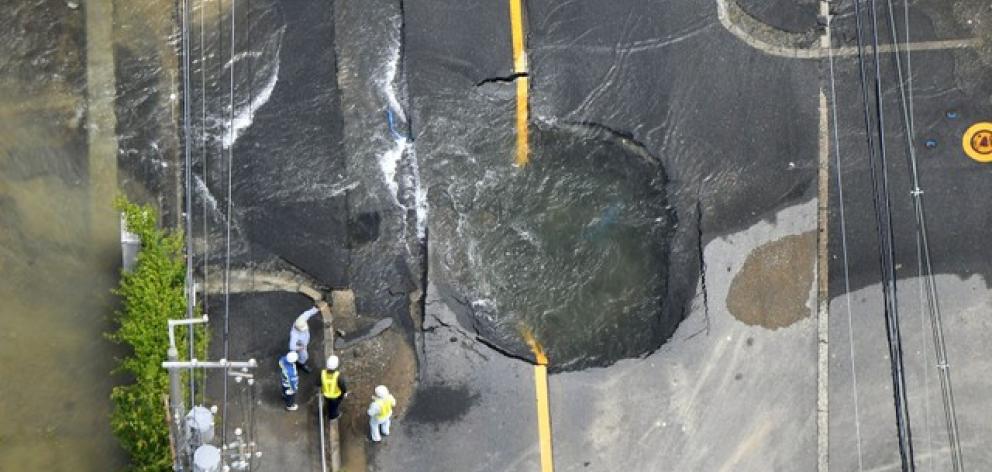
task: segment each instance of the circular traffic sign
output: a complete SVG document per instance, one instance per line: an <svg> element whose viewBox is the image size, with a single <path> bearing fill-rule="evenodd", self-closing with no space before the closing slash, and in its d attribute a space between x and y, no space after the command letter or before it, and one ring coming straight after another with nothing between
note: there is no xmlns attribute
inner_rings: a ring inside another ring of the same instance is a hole
<svg viewBox="0 0 992 472"><path fill-rule="evenodd" d="M962 138L962 146L965 153L972 159L979 162L992 162L992 123L986 122L979 122L969 127L964 134Z"/></svg>

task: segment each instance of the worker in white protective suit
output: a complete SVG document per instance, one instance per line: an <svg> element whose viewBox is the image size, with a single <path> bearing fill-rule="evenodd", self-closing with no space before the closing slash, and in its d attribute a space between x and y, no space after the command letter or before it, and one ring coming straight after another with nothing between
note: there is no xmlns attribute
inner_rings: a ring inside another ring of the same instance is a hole
<svg viewBox="0 0 992 472"><path fill-rule="evenodd" d="M374 390L375 394L367 412L370 419L371 438L373 442L380 442L383 436L389 436L392 412L396 405L396 401L385 386L379 384Z"/></svg>
<svg viewBox="0 0 992 472"><path fill-rule="evenodd" d="M308 322L311 318L320 312L320 306L327 303L320 301L317 305L305 311L297 317L290 332L289 350L297 353L298 357L297 366L305 373L310 373L311 370L307 364L309 357L307 349L310 339L310 334Z"/></svg>

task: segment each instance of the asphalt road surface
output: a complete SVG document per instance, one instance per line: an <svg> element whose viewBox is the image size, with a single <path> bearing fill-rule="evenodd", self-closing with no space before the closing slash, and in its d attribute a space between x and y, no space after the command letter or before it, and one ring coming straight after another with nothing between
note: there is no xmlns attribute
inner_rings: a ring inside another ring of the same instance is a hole
<svg viewBox="0 0 992 472"><path fill-rule="evenodd" d="M880 288L881 277L852 3L831 3L828 44L821 3L730 0L582 1L377 0L359 3L255 4L239 17L234 49L250 53L235 61L235 126L226 122L223 89L209 98L203 128L218 153L196 167L207 170L197 203L210 230L202 239L216 247L224 238L227 154L233 149L234 266L303 273L322 288L353 287L360 316L392 319L418 354L416 389L385 443L365 449L370 470L547 471L692 470L896 470L899 464ZM992 83L987 4L965 1L892 3L899 42L910 41L900 58L902 88L897 73L887 2L878 1L881 87L898 290L916 465L926 470L948 470L948 449L930 331L922 299L906 135L916 158L958 409L962 448L968 470L982 470L989 461L984 346L991 260L983 248L990 216L982 197L992 182L988 168L965 157L959 139L967 126L988 117ZM286 300L247 297L243 309L280 312ZM201 50L224 51L224 14ZM228 67L207 62L209 83L226 78ZM216 271L223 257L216 251L204 257ZM534 363L548 354L548 381ZM868 56L869 91L872 98L874 64ZM636 270L609 272L617 260ZM541 418L550 418L550 434L542 434Z"/></svg>

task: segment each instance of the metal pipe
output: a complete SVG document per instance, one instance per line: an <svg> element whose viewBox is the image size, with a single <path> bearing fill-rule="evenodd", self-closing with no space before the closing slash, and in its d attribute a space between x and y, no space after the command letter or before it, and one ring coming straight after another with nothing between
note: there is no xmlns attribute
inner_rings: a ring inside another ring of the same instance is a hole
<svg viewBox="0 0 992 472"><path fill-rule="evenodd" d="M207 323L209 320L208 315L204 314L201 318L179 319L172 319L168 320L169 327L173 327L179 325L198 324L203 323Z"/></svg>
<svg viewBox="0 0 992 472"><path fill-rule="evenodd" d="M191 325L195 324L208 323L208 315L204 314L201 318L194 318L175 320L171 319L167 321L169 332L169 348L176 348L175 341L174 327L182 325Z"/></svg>
<svg viewBox="0 0 992 472"><path fill-rule="evenodd" d="M245 372L230 372L227 374L231 377L235 378L236 383L242 379L253 379L253 374L252 374ZM245 370L247 369L242 369Z"/></svg>
<svg viewBox="0 0 992 472"><path fill-rule="evenodd" d="M176 369L170 367L195 367L197 362L194 358L192 366L179 361L178 350L175 343L175 326L188 325L192 328L192 324L208 323L208 315L204 315L200 318L193 318L177 320L167 320L169 344L167 352L167 361L161 365L169 370L170 398L170 408L176 427L175 432L178 444L185 444L185 439L180 437L183 433L183 429L179 424L184 415L185 408L182 394L180 372ZM184 450L177 455L174 470L179 471L183 470L183 458L188 453Z"/></svg>
<svg viewBox="0 0 992 472"><path fill-rule="evenodd" d="M191 18L191 9L190 0L182 0L182 18L181 22L182 42L181 52L182 58L183 100L182 98L183 111L182 120L184 156L185 204L186 264L185 279L184 283L186 295L186 319L192 319L194 311L193 266L193 254L194 250L192 238L193 233L192 218L192 173L190 120L190 37L188 25ZM188 331L188 349L190 358L194 357L194 331L191 325ZM191 403L195 403L195 375L189 375L189 386Z"/></svg>
<svg viewBox="0 0 992 472"><path fill-rule="evenodd" d="M184 404L181 389L180 372L177 370L169 370L169 377L170 391L169 398L172 420L170 428L175 427L174 432L177 445L185 445L185 440L181 436L184 430L180 426L180 418L183 418ZM186 449L177 452L173 466L174 471L183 471L183 458L186 454ZM178 350L174 345L169 347L167 354L168 362L178 362Z"/></svg>
<svg viewBox="0 0 992 472"><path fill-rule="evenodd" d="M322 472L327 472L326 455L325 444L326 446L323 407L323 396L319 391L316 396L318 397L318 404L319 426L320 434L321 468Z"/></svg>
<svg viewBox="0 0 992 472"><path fill-rule="evenodd" d="M200 367L201 368L253 368L257 367L257 363L255 359L250 359L247 361L229 361L225 360L215 361L199 361L195 359L189 361L168 361L162 362L162 367L169 369L190 368Z"/></svg>
<svg viewBox="0 0 992 472"><path fill-rule="evenodd" d="M183 429L179 424L180 418L184 417L183 413L185 409L181 387L181 382L179 368L196 367L201 365L195 358L190 362L179 362L178 351L175 342L175 326L188 325L192 331L192 325L208 323L209 317L205 314L200 318L192 318L176 320L167 320L169 344L167 352L167 360L161 365L169 370L170 394L170 405L176 424L176 432L179 445L186 441L178 436L183 434ZM186 454L184 450L182 454L178 454L174 466L175 471L182 471L182 458ZM254 368L254 360L250 360L253 365L249 366ZM192 379L193 372L189 375ZM195 400L194 396L191 401Z"/></svg>

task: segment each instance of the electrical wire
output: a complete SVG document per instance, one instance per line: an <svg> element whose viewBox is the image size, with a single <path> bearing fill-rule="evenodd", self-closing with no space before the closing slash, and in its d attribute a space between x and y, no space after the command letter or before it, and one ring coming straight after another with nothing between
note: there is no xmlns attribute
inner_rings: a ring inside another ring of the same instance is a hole
<svg viewBox="0 0 992 472"><path fill-rule="evenodd" d="M907 46L906 52L907 68L907 84L909 100L909 117L910 131L915 137L915 123L913 109L913 103L912 70L911 53L909 49L910 40L909 17L909 0L903 0L903 7L905 30L905 43ZM893 41L897 43L899 41Z"/></svg>
<svg viewBox="0 0 992 472"><path fill-rule="evenodd" d="M223 345L224 359L229 359L229 319L230 285L231 223L233 204L232 200L233 192L233 181L232 177L234 153L234 100L235 48L235 6L236 0L231 0L230 76L229 113L229 130L232 145L228 145L227 178L226 245L224 284L224 306ZM227 445L227 425L229 369L225 368L224 373L223 393L222 442Z"/></svg>
<svg viewBox="0 0 992 472"><path fill-rule="evenodd" d="M927 437L928 456L929 470L934 471L933 437L930 422L930 384L927 341L923 336L922 345L921 363L923 367L924 387L924 426ZM922 244L918 232L916 236L917 258L917 277L919 292L920 333L926 332L927 318L924 311L925 301L924 286L923 281L924 277L922 249Z"/></svg>
<svg viewBox="0 0 992 472"><path fill-rule="evenodd" d="M912 432L905 377L897 297L897 286L895 270L895 254L886 152L885 127L879 45L877 10L875 0L870 0L870 11L873 52L874 60L876 129L879 140L880 185L878 195L881 200L882 220L884 224L884 243L886 250L883 258L888 257L884 270L888 271L886 299L887 308L886 319L891 368L894 374L893 385L893 395L895 402L900 453L905 471L915 471L915 463L913 451Z"/></svg>
<svg viewBox="0 0 992 472"><path fill-rule="evenodd" d="M839 214L843 260L846 306L847 310L847 324L848 332L850 369L852 380L852 396L854 407L854 418L856 438L858 468L859 472L864 470L863 461L862 440L857 375L854 362L855 356L851 294L846 219L843 184L843 172L840 154L840 143L838 131L837 104L833 50L832 43L828 47L828 56L831 102L832 121L836 178L838 190ZM832 28L832 23L828 18L827 29Z"/></svg>
<svg viewBox="0 0 992 472"><path fill-rule="evenodd" d="M249 395L247 378L243 378L239 383L240 386L239 391L239 399L241 414L241 421L243 424L247 424L249 403ZM242 430L241 440L247 444L248 440L247 431L247 427Z"/></svg>
<svg viewBox="0 0 992 472"><path fill-rule="evenodd" d="M247 416L242 419L246 426L245 431L244 440L250 445L254 444L255 430L254 407L254 395L255 383L253 380L247 387L249 393L248 395ZM255 266L252 246L249 244L247 249L248 253L248 262L250 278L250 293L254 293L255 289ZM254 99L253 92L252 81L249 80L247 93L248 93L247 103L252 103ZM248 460L248 472L254 471L254 450L250 450L251 454ZM252 333L258 332L256 329L256 317L249 315L250 329ZM246 17L252 18L252 4L251 0L246 0L247 4ZM252 60L249 64L249 77L253 80L255 76L254 62ZM251 39L251 35L246 35L246 50L250 51L252 47ZM252 167L248 167L249 172L252 172ZM233 139L231 145L233 148Z"/></svg>
<svg viewBox="0 0 992 472"><path fill-rule="evenodd" d="M200 127L201 159L201 179L203 184L202 207L203 235L202 275L203 285L202 294L203 314L209 314L207 283L208 279L209 249L209 223L207 209L207 200L206 196L208 177L208 160L206 138L207 133L206 104L206 86L205 73L206 69L205 50L206 45L205 36L205 4L200 0L200 38L199 45L201 89L201 116ZM202 384L200 405L206 405L206 390L207 368L202 368L201 373Z"/></svg>
<svg viewBox="0 0 992 472"><path fill-rule="evenodd" d="M914 200L915 231L915 240L917 252L917 279L921 333L926 332L927 314L928 298L924 289L926 274L923 262L923 246L921 230L921 222L917 208L917 197L922 195L922 190L918 182L918 175L916 171L915 132L913 125L911 95L907 105L907 94L904 87L905 80L902 71L900 46L895 24L895 17L891 0L887 0L888 18L895 57L895 62L898 78L903 129L905 140L905 154L910 174L913 179L913 188L910 193ZM923 427L926 434L928 451L927 458L930 470L934 471L934 445L930 419L930 396L931 396L927 341L925 337L921 341L922 348L921 361L923 368L924 389L923 410L924 420ZM911 83L909 36L908 1L904 1L905 40L908 78ZM933 315L931 311L930 316L932 321Z"/></svg>
<svg viewBox="0 0 992 472"><path fill-rule="evenodd" d="M255 406L256 384L258 380L253 380L249 385L249 395L248 420L247 437L250 445L252 445L254 450L256 431ZM249 460L249 471L255 470L256 466L256 455L252 454Z"/></svg>
<svg viewBox="0 0 992 472"><path fill-rule="evenodd" d="M200 56L201 90L201 154L202 168L201 173L203 184L202 208L203 228L203 248L202 277L204 284L202 301L204 309L204 313L209 314L209 307L207 285L209 278L209 227L207 190L208 192L208 171L209 173L207 146L207 120L206 69L205 50L206 46L205 35L205 9L204 0L200 0Z"/></svg>
<svg viewBox="0 0 992 472"><path fill-rule="evenodd" d="M882 104L882 94L876 8L875 0L870 0L870 16L872 23L872 41L874 60L874 77L875 127L879 142L877 156L872 137L870 109L865 68L864 37L860 0L855 0L855 15L857 23L858 55L862 97L864 106L865 132L869 150L869 157L879 254L882 276L884 312L889 355L900 457L903 471L915 471L913 456L911 430L902 357L901 339L898 322L898 306L896 302L896 285L894 263L894 248L891 224L891 205L888 192L888 172L886 158L884 112Z"/></svg>
<svg viewBox="0 0 992 472"><path fill-rule="evenodd" d="M922 278L926 291L927 307L930 320L940 385L953 472L960 472L963 468L954 400L946 354L938 296L932 271L932 260L929 246L922 190L920 185L911 114L908 103L898 41L898 37L895 26L895 16L891 0L886 0L892 40L895 48L894 53L897 72L906 150L907 165L912 179L913 188L910 193L913 197L914 213L918 243L921 249L918 254L923 270ZM907 15L906 32L908 39L909 27ZM909 55L908 40L905 54ZM911 70L907 66L907 75L911 75Z"/></svg>
<svg viewBox="0 0 992 472"><path fill-rule="evenodd" d="M185 210L184 214L186 249L186 270L185 281L186 303L186 319L193 319L193 262L194 250L192 242L193 229L192 222L192 174L190 119L190 51L189 42L190 0L182 0L182 39L183 73L183 139L185 170L184 174L185 192ZM191 367L189 371L189 383L190 403L195 404L195 369ZM194 359L194 325L188 325L189 359Z"/></svg>

